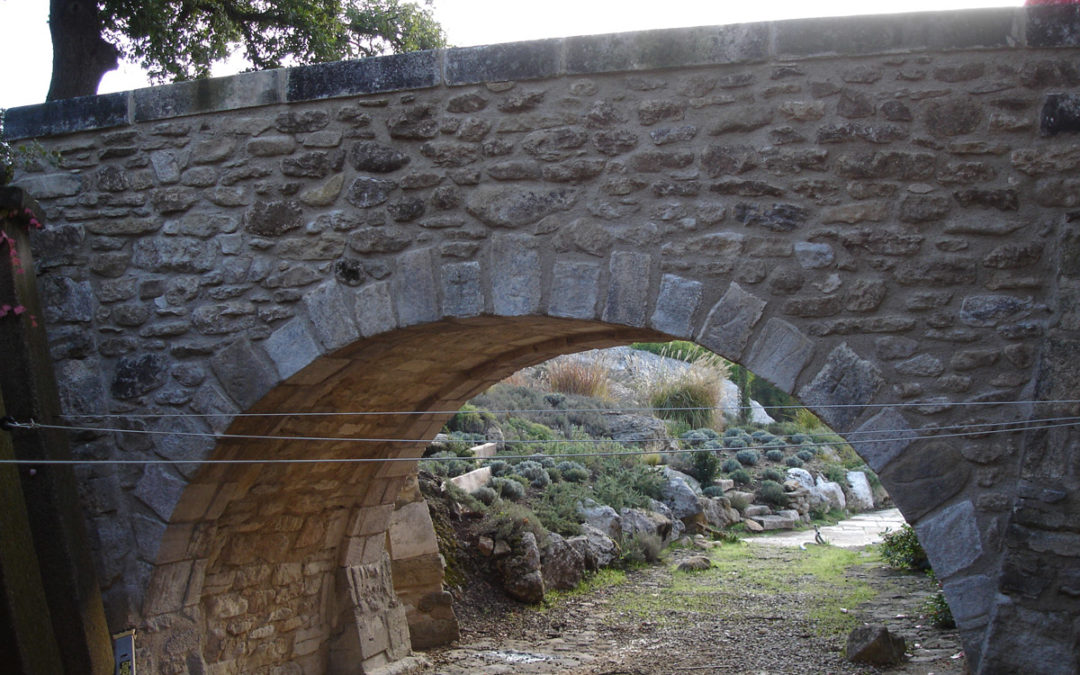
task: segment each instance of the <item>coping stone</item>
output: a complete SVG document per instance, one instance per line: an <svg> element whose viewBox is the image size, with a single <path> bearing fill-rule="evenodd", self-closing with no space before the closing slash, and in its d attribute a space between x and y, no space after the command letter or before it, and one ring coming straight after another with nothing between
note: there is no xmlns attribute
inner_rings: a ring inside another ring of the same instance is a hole
<svg viewBox="0 0 1080 675"><path fill-rule="evenodd" d="M134 122L158 120L209 112L222 111L280 103L279 82L287 71L276 69L223 77L200 79L176 83L166 86L137 89L133 92Z"/></svg>
<svg viewBox="0 0 1080 675"><path fill-rule="evenodd" d="M542 79L560 75L560 54L563 40L559 39L541 40L451 49L445 51L445 83L449 86L473 84L485 82Z"/></svg>
<svg viewBox="0 0 1080 675"><path fill-rule="evenodd" d="M292 102L314 100L354 95L434 87L440 83L439 70L439 52L431 50L289 68L287 72L285 101Z"/></svg>
<svg viewBox="0 0 1080 675"><path fill-rule="evenodd" d="M26 138L57 135L89 129L109 128L128 124L128 92L79 97L8 109L4 117L4 134L8 141Z"/></svg>

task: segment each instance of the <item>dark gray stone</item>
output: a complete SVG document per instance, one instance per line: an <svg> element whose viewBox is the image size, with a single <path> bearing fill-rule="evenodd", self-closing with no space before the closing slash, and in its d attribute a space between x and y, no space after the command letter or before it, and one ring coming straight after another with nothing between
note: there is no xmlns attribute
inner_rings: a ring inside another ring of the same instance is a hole
<svg viewBox="0 0 1080 675"><path fill-rule="evenodd" d="M810 383L800 389L798 396L803 403L836 430L847 431L863 411L863 406L871 401L884 382L877 367L870 362L862 359L846 344L841 344L831 352L824 366Z"/></svg>
<svg viewBox="0 0 1080 675"><path fill-rule="evenodd" d="M1027 18L1026 34L1028 47L1071 47L1080 46L1080 8L1070 4L1061 5L1032 6L1024 8Z"/></svg>
<svg viewBox="0 0 1080 675"><path fill-rule="evenodd" d="M848 637L846 647L846 657L850 660L857 663L864 663L877 666L886 666L902 662L905 655L906 643L902 637L892 635L884 625L863 625L852 630Z"/></svg>
<svg viewBox="0 0 1080 675"><path fill-rule="evenodd" d="M1080 95L1072 94L1047 94L1040 115L1040 133L1045 136L1052 136L1062 133L1073 133L1080 132Z"/></svg>
<svg viewBox="0 0 1080 675"><path fill-rule="evenodd" d="M328 282L304 294L303 300L312 323L315 335L327 351L332 351L351 343L361 336L354 321L352 312L339 285L334 282Z"/></svg>
<svg viewBox="0 0 1080 675"><path fill-rule="evenodd" d="M356 322L362 335L367 337L395 329L397 325L389 281L383 281L366 285L357 292L355 303Z"/></svg>
<svg viewBox="0 0 1080 675"><path fill-rule="evenodd" d="M472 191L466 203L466 210L472 215L488 225L500 227L515 228L534 223L546 216L556 212L568 210L575 202L577 195L573 189L562 188L549 190L519 189L504 187L480 187Z"/></svg>
<svg viewBox="0 0 1080 675"><path fill-rule="evenodd" d="M963 578L954 578L943 584L943 588L950 609L954 619L959 625L968 626L974 624L985 623L991 610L998 591L996 580L982 574Z"/></svg>
<svg viewBox="0 0 1080 675"><path fill-rule="evenodd" d="M758 376L767 380L786 392L793 392L798 375L811 359L815 350L815 342L783 319L773 318L767 321L760 336L755 340L753 347L746 361L746 366Z"/></svg>
<svg viewBox="0 0 1080 675"><path fill-rule="evenodd" d="M151 465L146 468L134 491L134 495L145 504L164 522L168 522L174 508L186 486L186 482L176 475L174 469L166 466L155 466Z"/></svg>
<svg viewBox="0 0 1080 675"><path fill-rule="evenodd" d="M552 281L548 312L553 316L569 318L592 319L596 317L596 307L599 291L599 284L601 269L598 263L557 260L553 266Z"/></svg>
<svg viewBox="0 0 1080 675"><path fill-rule="evenodd" d="M169 365L163 355L152 353L135 356L125 356L118 360L110 388L111 394L117 399L129 399L137 397L159 388L167 382Z"/></svg>
<svg viewBox="0 0 1080 675"><path fill-rule="evenodd" d="M502 236L495 238L491 248L492 289L494 313L498 315L509 316L521 316L536 312L540 302L542 273L540 265L540 257L531 238Z"/></svg>
<svg viewBox="0 0 1080 675"><path fill-rule="evenodd" d="M397 188L397 184L392 181L378 179L360 176L356 178L346 191L345 197L348 202L359 208L369 208L386 202L389 198L391 192Z"/></svg>
<svg viewBox="0 0 1080 675"><path fill-rule="evenodd" d="M915 525L919 540L924 546L936 575L946 581L955 574L972 565L983 555L982 543L974 507L971 501L964 501L945 508Z"/></svg>
<svg viewBox="0 0 1080 675"><path fill-rule="evenodd" d="M918 437L918 433L910 427L905 418L894 408L886 408L868 420L855 431L852 437L858 439L858 453L876 473L880 473Z"/></svg>
<svg viewBox="0 0 1080 675"><path fill-rule="evenodd" d="M451 86L489 82L542 79L560 74L559 64L562 41L554 39L451 49L445 51L446 84Z"/></svg>
<svg viewBox="0 0 1080 675"><path fill-rule="evenodd" d="M443 265L441 269L441 275L443 303L443 315L453 317L469 317L478 315L483 311L484 302L481 287L481 271L480 264L476 262L464 262Z"/></svg>
<svg viewBox="0 0 1080 675"><path fill-rule="evenodd" d="M404 167L410 160L409 156L390 147L373 141L361 141L354 144L349 152L348 159L350 164L359 171L366 171L376 173L389 173Z"/></svg>
<svg viewBox="0 0 1080 675"><path fill-rule="evenodd" d="M302 223L303 212L299 203L294 200L287 201L255 202L245 215L245 230L250 233L266 237L275 237L300 227Z"/></svg>
<svg viewBox="0 0 1080 675"><path fill-rule="evenodd" d="M734 209L734 215L737 220L747 226L760 226L773 231L784 232L793 230L804 224L810 215L807 209L793 204L779 203L770 206L748 203L737 203Z"/></svg>
<svg viewBox="0 0 1080 675"><path fill-rule="evenodd" d="M287 71L286 100L290 102L321 99L352 95L403 90L435 86L440 82L438 53L434 51L419 51L357 60L343 61L291 68Z"/></svg>
<svg viewBox="0 0 1080 675"><path fill-rule="evenodd" d="M398 267L393 276L394 296L397 302L397 314L400 326L404 327L438 320L440 316L438 305L438 293L432 263L432 251L427 249L404 252L398 259Z"/></svg>
<svg viewBox="0 0 1080 675"><path fill-rule="evenodd" d="M964 299L959 315L960 322L970 326L981 327L993 326L1006 321L1013 321L1025 317L1032 309L1032 299L1000 295L986 295L984 296L969 296Z"/></svg>
<svg viewBox="0 0 1080 675"><path fill-rule="evenodd" d="M699 344L730 360L739 361L748 341L754 326L759 321L767 302L745 291L737 283L732 282L723 296L710 311L697 340Z"/></svg>
<svg viewBox="0 0 1080 675"><path fill-rule="evenodd" d="M623 251L612 252L610 263L610 277L606 302L602 317L605 322L636 326L644 326L647 311L651 264L652 257L648 254Z"/></svg>
<svg viewBox="0 0 1080 675"><path fill-rule="evenodd" d="M689 337L692 332L692 318L701 302L704 287L701 282L684 278L671 274L667 274L662 277L655 308L649 322L650 326L660 331L676 337Z"/></svg>

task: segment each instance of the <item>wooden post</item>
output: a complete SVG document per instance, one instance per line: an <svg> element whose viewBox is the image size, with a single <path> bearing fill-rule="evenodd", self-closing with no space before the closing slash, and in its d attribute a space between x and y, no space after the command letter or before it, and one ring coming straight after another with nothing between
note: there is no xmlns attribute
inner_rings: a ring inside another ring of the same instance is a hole
<svg viewBox="0 0 1080 675"><path fill-rule="evenodd" d="M113 668L111 643L80 504L74 471L70 465L44 465L31 468L23 465L18 472L60 661L66 674L111 675ZM18 315L12 310L0 319L0 396L6 404L6 415L20 421L54 422L59 415L59 400L43 322L24 216L7 217L12 210L21 215L28 207L39 221L42 217L39 207L20 188L0 187L0 229L6 236L0 254L0 305L23 308ZM71 454L66 431L14 430L9 434L16 459L70 459ZM9 247L14 245L17 258L11 257Z"/></svg>

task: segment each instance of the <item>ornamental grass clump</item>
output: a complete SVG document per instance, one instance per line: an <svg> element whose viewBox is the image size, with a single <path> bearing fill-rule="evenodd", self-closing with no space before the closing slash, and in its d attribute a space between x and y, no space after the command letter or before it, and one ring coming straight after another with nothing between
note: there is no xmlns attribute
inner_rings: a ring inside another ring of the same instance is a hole
<svg viewBox="0 0 1080 675"><path fill-rule="evenodd" d="M645 398L657 417L685 424L696 431L705 428L722 429L723 417L719 411L724 401L723 385L728 375L728 365L722 358L708 352L700 352L691 360L681 354L664 355L681 361L685 361L690 365L674 364L650 368L642 374Z"/></svg>
<svg viewBox="0 0 1080 675"><path fill-rule="evenodd" d="M546 383L553 392L585 396L602 400L607 400L611 398L608 366L604 358L587 358L577 355L566 355L549 361L546 365Z"/></svg>

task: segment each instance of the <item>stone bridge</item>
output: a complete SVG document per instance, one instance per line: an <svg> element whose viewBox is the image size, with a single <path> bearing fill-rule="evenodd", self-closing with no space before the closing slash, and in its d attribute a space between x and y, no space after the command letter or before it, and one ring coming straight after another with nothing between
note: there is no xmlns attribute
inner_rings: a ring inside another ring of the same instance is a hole
<svg viewBox="0 0 1080 675"><path fill-rule="evenodd" d="M1080 651L1080 458L1075 427L1036 423L1077 414L1080 344L1080 93L1080 21L1074 6L791 21L570 38L438 51L255 73L14 109L7 114L8 136L38 139L63 161L17 180L46 207L48 225L35 239L36 264L63 407L71 423L129 431L73 434L79 459L181 460L176 464L84 465L77 470L110 629L138 628L142 667L153 673L371 673L405 658L413 641L454 623L440 588L408 588L437 561L422 505L396 532L392 524L415 503L414 462L201 464L201 460L413 459L461 403L513 371L563 353L639 340L691 339L791 392L856 445L918 532L944 585L975 673L1077 671ZM386 442L290 441L275 437L377 438ZM308 415L376 411L386 415Z"/></svg>

